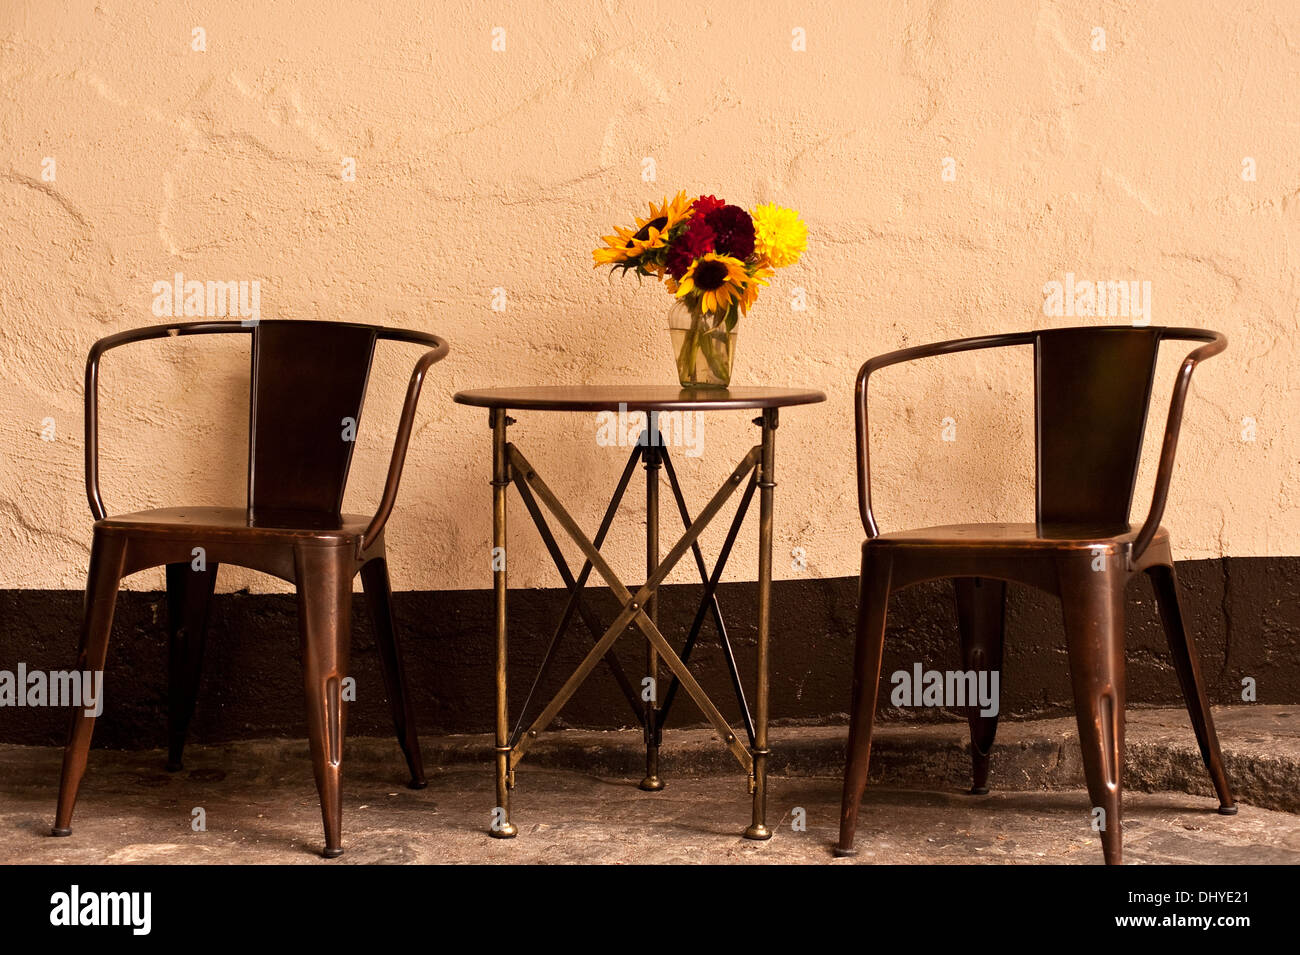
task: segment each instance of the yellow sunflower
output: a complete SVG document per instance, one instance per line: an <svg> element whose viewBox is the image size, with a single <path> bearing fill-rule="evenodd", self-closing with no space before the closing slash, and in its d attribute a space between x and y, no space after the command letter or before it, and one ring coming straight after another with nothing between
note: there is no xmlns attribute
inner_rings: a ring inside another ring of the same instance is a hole
<svg viewBox="0 0 1300 955"><path fill-rule="evenodd" d="M798 261L807 244L807 228L795 210L780 207L773 203L755 208L752 213L755 232L755 252L772 267L781 268L791 265Z"/></svg>
<svg viewBox="0 0 1300 955"><path fill-rule="evenodd" d="M742 314L746 314L757 299L760 285L767 286L767 280L775 273L772 269L760 266L751 273L748 281L740 296L740 307Z"/></svg>
<svg viewBox="0 0 1300 955"><path fill-rule="evenodd" d="M697 297L703 311L712 313L726 310L735 302L740 302L744 311L748 306L745 302L748 293L749 277L742 262L734 257L708 253L694 261L680 281L675 295L679 298ZM756 290L749 300L756 296Z"/></svg>
<svg viewBox="0 0 1300 955"><path fill-rule="evenodd" d="M594 266L623 264L629 267L638 262L645 253L663 248L667 245L668 234L678 225L690 218L692 211L692 202L687 200L685 192L681 191L670 200L666 198L658 205L650 203L650 214L648 218L637 217L635 230L615 225L615 235L601 237L607 246L593 250ZM661 276L664 270L662 263L648 263L645 270Z"/></svg>

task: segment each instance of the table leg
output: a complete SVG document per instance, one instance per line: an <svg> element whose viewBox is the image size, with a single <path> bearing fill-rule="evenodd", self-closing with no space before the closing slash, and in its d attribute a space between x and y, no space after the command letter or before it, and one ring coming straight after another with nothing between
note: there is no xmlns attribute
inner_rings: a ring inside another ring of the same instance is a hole
<svg viewBox="0 0 1300 955"><path fill-rule="evenodd" d="M659 659L655 646L647 639L646 644L646 676L649 681L642 694L644 709L644 730L646 750L646 774L638 787L644 791L661 791L665 785L659 774L658 679ZM647 577L655 573L659 563L659 474L661 466L656 412L651 411L649 417L644 464L646 472L646 555ZM647 615L657 627L657 596L652 596L645 601Z"/></svg>
<svg viewBox="0 0 1300 955"><path fill-rule="evenodd" d="M507 630L506 513L510 468L507 450L507 428L510 420L503 409L494 409L489 413L493 436L493 538L492 561L495 599L496 685L495 751L497 805L493 812L490 835L497 838L513 838L517 833L517 828L510 820L510 792L513 782L509 763L510 755L506 666L507 658Z"/></svg>
<svg viewBox="0 0 1300 955"><path fill-rule="evenodd" d="M752 822L743 834L747 839L764 840L771 838L772 832L766 825L767 769L768 754L767 739L769 708L769 691L768 662L772 565L773 493L774 487L774 441L778 420L777 409L767 409L755 423L760 424L762 432L762 447L758 479L760 497L757 644L757 682L754 743L751 749L753 760L752 790L753 794Z"/></svg>

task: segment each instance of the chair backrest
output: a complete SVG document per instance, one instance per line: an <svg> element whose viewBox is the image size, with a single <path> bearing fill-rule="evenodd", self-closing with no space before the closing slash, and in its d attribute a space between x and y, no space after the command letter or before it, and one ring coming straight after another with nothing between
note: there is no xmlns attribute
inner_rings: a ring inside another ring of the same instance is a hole
<svg viewBox="0 0 1300 955"><path fill-rule="evenodd" d="M870 358L859 370L855 387L858 496L860 514L868 539L880 534L871 503L868 390L870 376L882 368L923 358L1008 346L1034 347L1035 399L1036 514L1039 524L1072 523L1127 526L1139 465L1159 345L1164 341L1188 341L1202 343L1184 358L1171 396L1150 510L1133 546L1134 560L1149 545L1160 523L1172 474L1183 410L1193 370L1199 362L1222 352L1227 346L1227 337L1216 331L1184 327L1089 326L985 335L909 347Z"/></svg>
<svg viewBox="0 0 1300 955"><path fill-rule="evenodd" d="M261 524L310 516L335 517L340 513L379 328L330 321L260 321L253 330L248 473L248 504L250 518Z"/></svg>
<svg viewBox="0 0 1300 955"><path fill-rule="evenodd" d="M96 521L108 516L99 485L98 382L101 359L107 351L133 342L198 335L239 334L252 335L247 507L250 521L265 526L284 524L309 527L337 525L377 340L418 344L429 349L416 363L409 382L379 508L362 536L367 543L377 538L393 508L424 378L430 367L448 353L447 342L434 335L414 330L329 321L270 320L251 323L222 320L163 324L122 331L97 340L88 353L85 376L85 481L88 504Z"/></svg>
<svg viewBox="0 0 1300 955"><path fill-rule="evenodd" d="M1134 492L1162 328L1106 326L1040 330L1034 338L1036 485L1036 515L1039 522L1127 525Z"/></svg>

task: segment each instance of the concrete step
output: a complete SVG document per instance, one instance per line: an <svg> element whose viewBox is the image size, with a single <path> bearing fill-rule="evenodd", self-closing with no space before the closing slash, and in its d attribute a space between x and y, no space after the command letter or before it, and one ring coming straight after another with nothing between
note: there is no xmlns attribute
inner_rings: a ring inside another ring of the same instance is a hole
<svg viewBox="0 0 1300 955"><path fill-rule="evenodd" d="M1215 709L1214 716L1229 778L1238 802L1283 812L1300 812L1300 706L1243 705ZM1183 709L1129 709L1126 722L1125 789L1148 792L1173 791L1201 795L1214 795L1187 714ZM877 725L872 747L871 783L905 788L968 789L970 764L967 728L965 723ZM1003 791L1080 790L1085 784L1074 718L1003 722L991 760L990 788ZM568 729L544 733L528 750L519 772L534 766L579 771L600 777L633 778L644 774L644 748L640 730L598 731ZM832 777L842 775L847 730L845 726L775 726L770 730L771 773L795 777ZM739 773L739 765L710 729L666 730L661 751L661 774L666 778ZM424 738L421 743L427 766L490 765L491 737L484 734ZM366 757L350 746L350 756Z"/></svg>

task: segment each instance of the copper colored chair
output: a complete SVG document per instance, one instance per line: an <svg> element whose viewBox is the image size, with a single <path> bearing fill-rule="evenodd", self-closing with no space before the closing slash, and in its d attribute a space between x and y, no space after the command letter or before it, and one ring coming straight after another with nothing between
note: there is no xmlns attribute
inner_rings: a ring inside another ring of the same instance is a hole
<svg viewBox="0 0 1300 955"><path fill-rule="evenodd" d="M858 811L867 776L890 593L925 580L954 578L963 664L966 670L1001 670L1006 581L1030 585L1058 596L1062 604L1070 673L1088 791L1098 820L1105 862L1121 863L1121 802L1125 714L1124 589L1140 571L1151 578L1177 674L1204 761L1225 815L1236 813L1199 667L1198 654L1180 610L1169 537L1161 525L1188 386L1197 363L1226 349L1226 338L1217 332L1190 328L1116 326L1054 329L962 339L896 351L868 360L857 376L856 405L859 505L865 531L849 737L837 855L852 855ZM952 525L881 534L871 508L867 404L869 376L885 366L921 358L1009 345L1034 347L1036 438L1036 523ZM1150 512L1140 528L1128 523L1159 345L1164 341L1204 342L1183 360L1172 395ZM978 706L968 708L975 794L985 793L997 718L979 716Z"/></svg>
<svg viewBox="0 0 1300 955"><path fill-rule="evenodd" d="M426 784L394 628L383 532L395 500L423 380L429 368L447 353L447 344L431 334L348 323L309 321L212 321L153 326L119 333L96 341L88 356L85 387L86 489L95 520L78 670L100 671L104 667L119 582L125 576L150 567L166 565L170 686L168 770L178 770L198 687L206 621L219 564L228 563L261 571L296 584L311 753L324 823L326 858L341 855L341 763L347 704L342 689L350 661L352 580L359 571L373 619L386 690L414 789ZM165 337L224 333L252 335L247 507L172 507L107 517L98 482L97 379L102 353L124 344ZM381 339L429 346L417 363L407 390L383 493L376 513L370 518L341 514L342 501L375 345ZM65 753L53 835L69 836L74 805L87 760L95 717L76 709Z"/></svg>

